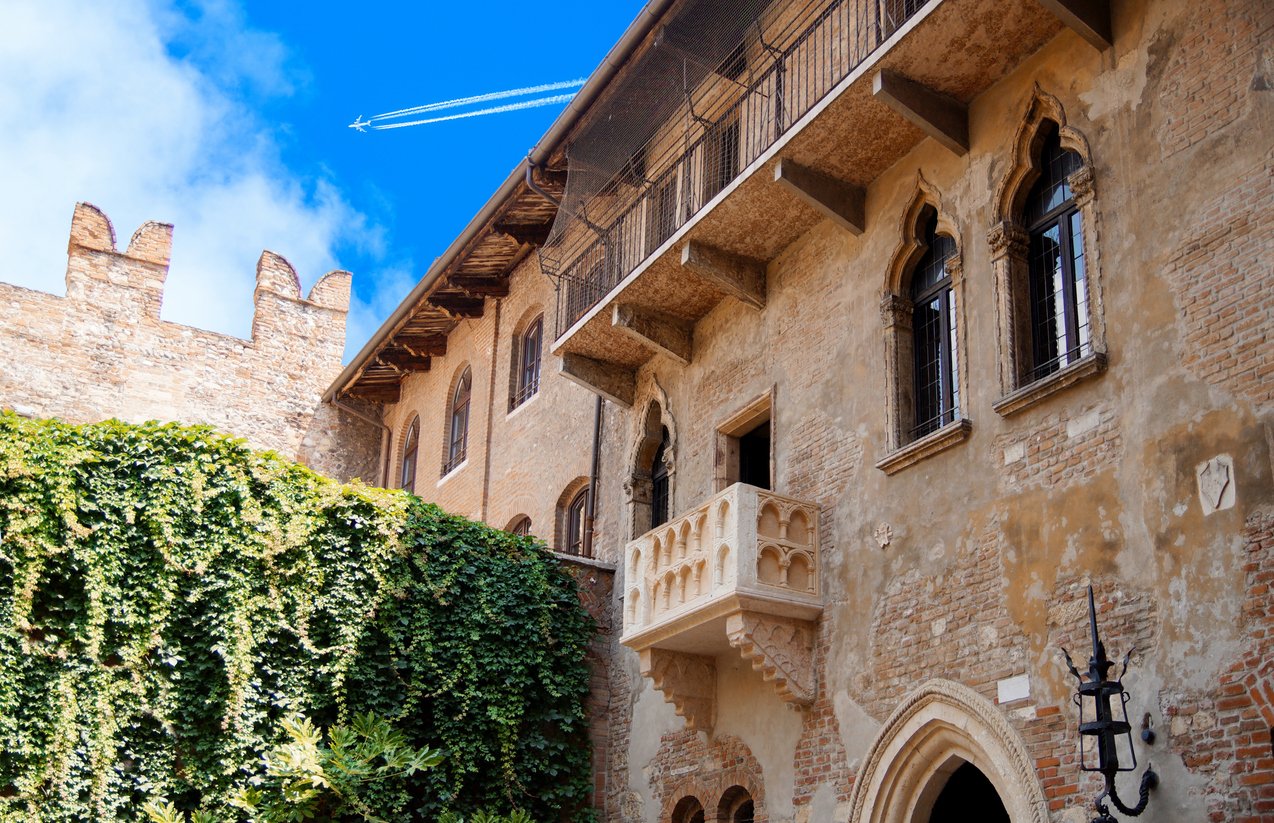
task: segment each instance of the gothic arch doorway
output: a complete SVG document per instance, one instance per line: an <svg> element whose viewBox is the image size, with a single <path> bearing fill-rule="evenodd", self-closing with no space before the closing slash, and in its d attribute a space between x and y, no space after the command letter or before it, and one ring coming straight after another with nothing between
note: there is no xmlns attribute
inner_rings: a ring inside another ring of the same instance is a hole
<svg viewBox="0 0 1274 823"><path fill-rule="evenodd" d="M883 726L867 754L851 799L850 823L945 823L973 819L1012 823L1048 823L1047 802L1023 740L996 707L972 689L952 681L935 680L925 684L902 701Z"/></svg>

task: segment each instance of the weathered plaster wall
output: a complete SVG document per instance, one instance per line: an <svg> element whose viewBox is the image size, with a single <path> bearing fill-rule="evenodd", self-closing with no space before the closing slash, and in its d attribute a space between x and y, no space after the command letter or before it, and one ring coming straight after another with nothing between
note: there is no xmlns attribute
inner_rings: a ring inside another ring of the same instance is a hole
<svg viewBox="0 0 1274 823"><path fill-rule="evenodd" d="M1114 3L1116 47L1102 54L1066 31L970 105L971 152L961 158L926 140L868 189L866 233L856 238L824 222L768 265L768 306L758 313L728 299L697 325L690 366L657 357L639 374L639 388L659 384L678 428L673 513L685 511L713 494L715 428L756 396L773 389L777 491L821 504L828 604L821 631L820 693L813 707L795 716L754 672L718 661L718 702L726 720L714 739L668 728L678 722L628 663L630 698L615 709L613 741L629 741L624 768L612 770L613 820L664 820L679 788L719 768L709 753L725 739L752 752L763 775L769 820L845 820L853 778L880 724L909 690L932 677L961 681L994 702L999 680L1026 674L1031 695L1001 708L1030 753L1055 821L1086 820L1094 785L1076 776L1070 677L1060 659L1059 644L1083 656L1083 585L1095 584L1107 644L1114 654L1136 647L1127 684L1138 712L1149 711L1160 738L1154 747L1139 746L1164 778L1145 820L1257 820L1274 814L1274 757L1269 746L1274 702L1268 567L1274 409L1274 273L1271 268L1274 95L1268 45L1274 7L1255 0L1229 0L1206 11L1185 2ZM1101 273L1109 363L1105 373L1007 418L991 407L1000 398L995 285L986 233L997 221L994 198L1013 161L1011 143L1037 87L1060 101L1069 124L1087 137L1094 162L1097 247L1087 251ZM901 220L922 176L958 229L963 258L965 407L973 431L966 441L889 477L873 466L887 451L883 326L878 305L889 261L901 241ZM1218 454L1233 457L1234 506L1204 515L1195 468ZM608 430L607 455L627 455L649 390L640 388L628 426ZM671 751L693 752L670 766Z"/></svg>
<svg viewBox="0 0 1274 823"><path fill-rule="evenodd" d="M0 305L6 313L0 325L0 347L6 363L0 374L0 404L26 414L84 422L116 417L133 423L150 419L208 424L340 478L363 477L374 483L379 437L369 425L319 402L323 391L340 370L350 286L349 272L329 272L303 299L297 277L286 259L265 251L258 265L252 338L246 340L161 321L160 310L171 251L172 226L149 221L136 231L124 252L117 250L114 230L106 216L90 204L75 207L70 234L65 298L0 283Z"/></svg>

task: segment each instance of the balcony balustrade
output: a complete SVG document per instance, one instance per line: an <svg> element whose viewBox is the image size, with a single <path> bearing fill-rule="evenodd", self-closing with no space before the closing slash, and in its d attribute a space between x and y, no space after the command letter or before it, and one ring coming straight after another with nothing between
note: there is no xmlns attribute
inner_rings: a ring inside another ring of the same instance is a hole
<svg viewBox="0 0 1274 823"><path fill-rule="evenodd" d="M813 650L814 624L823 609L818 506L740 483L729 487L692 510L628 543L625 554L626 584L623 643L641 654L643 673L651 677L692 728L711 728L714 713L716 656L727 653L743 655L788 702L805 705L814 699Z"/></svg>

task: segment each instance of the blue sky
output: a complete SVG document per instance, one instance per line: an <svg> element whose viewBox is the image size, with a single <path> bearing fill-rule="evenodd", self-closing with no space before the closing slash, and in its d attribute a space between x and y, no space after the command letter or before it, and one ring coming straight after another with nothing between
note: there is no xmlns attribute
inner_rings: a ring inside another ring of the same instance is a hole
<svg viewBox="0 0 1274 823"><path fill-rule="evenodd" d="M644 4L638 0L552 3L336 3L122 0L106 3L11 0L0 14L0 180L8 191L0 201L0 241L11 264L0 275L4 281L57 294L64 292L66 234L75 201L93 202L111 218L122 246L140 223L152 219L175 224L174 247L163 318L244 337L248 336L255 261L264 247L289 258L307 290L325 271L339 267L353 271L355 293L346 352L355 352L551 124L561 105L374 133L359 133L347 127L355 118L438 101L588 76Z"/></svg>

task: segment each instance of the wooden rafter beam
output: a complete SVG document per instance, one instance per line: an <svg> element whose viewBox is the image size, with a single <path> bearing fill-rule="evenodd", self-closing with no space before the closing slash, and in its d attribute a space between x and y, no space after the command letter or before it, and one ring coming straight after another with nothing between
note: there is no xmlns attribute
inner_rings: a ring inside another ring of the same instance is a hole
<svg viewBox="0 0 1274 823"><path fill-rule="evenodd" d="M419 372L428 371L431 366L431 358L405 348L386 347L377 357L396 368L406 372Z"/></svg>
<svg viewBox="0 0 1274 823"><path fill-rule="evenodd" d="M882 70L875 75L873 82L873 95L892 108L946 148L959 156L966 154L969 148L967 107L953 98L890 70Z"/></svg>
<svg viewBox="0 0 1274 823"><path fill-rule="evenodd" d="M612 325L619 331L650 349L667 356L684 365L691 361L693 324L689 321L660 312L625 303L618 303L613 306Z"/></svg>
<svg viewBox="0 0 1274 823"><path fill-rule="evenodd" d="M447 349L447 337L443 335L428 335L424 336L404 334L400 334L393 337L391 342L409 350L421 356L445 356Z"/></svg>
<svg viewBox="0 0 1274 823"><path fill-rule="evenodd" d="M696 275L716 288L754 308L763 309L766 301L766 280L765 265L761 261L741 256L694 241L689 241L683 246L681 260L682 267Z"/></svg>
<svg viewBox="0 0 1274 823"><path fill-rule="evenodd" d="M432 295L427 299L431 305L446 312L451 315L459 317L481 317L484 310L485 298L445 293Z"/></svg>
<svg viewBox="0 0 1274 823"><path fill-rule="evenodd" d="M865 229L865 194L861 188L834 178L786 159L780 159L775 168L774 180L843 228L855 235L861 235Z"/></svg>
<svg viewBox="0 0 1274 823"><path fill-rule="evenodd" d="M482 297L506 297L509 293L509 283L508 279L492 275L475 275L455 274L448 278L448 283L453 287L461 289L471 295Z"/></svg>
<svg viewBox="0 0 1274 823"><path fill-rule="evenodd" d="M636 371L617 364L570 353L564 353L559 360L559 370L563 376L610 401L626 408L633 406L636 390Z"/></svg>
<svg viewBox="0 0 1274 823"><path fill-rule="evenodd" d="M1040 4L1100 52L1110 47L1113 43L1109 5L1108 0L1039 0Z"/></svg>
<svg viewBox="0 0 1274 823"><path fill-rule="evenodd" d="M494 226L495 230L508 236L518 243L524 245L543 246L547 240L551 230L551 223L496 223Z"/></svg>

